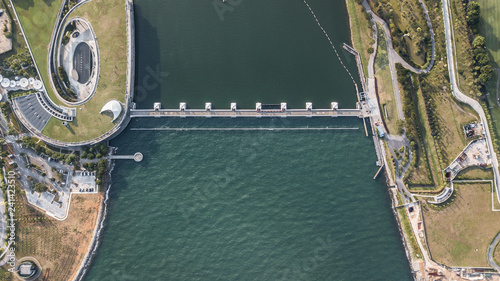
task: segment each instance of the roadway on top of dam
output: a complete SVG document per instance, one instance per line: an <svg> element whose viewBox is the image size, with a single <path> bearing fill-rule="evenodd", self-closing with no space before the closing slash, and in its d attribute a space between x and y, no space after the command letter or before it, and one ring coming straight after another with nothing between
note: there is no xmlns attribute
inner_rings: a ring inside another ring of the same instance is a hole
<svg viewBox="0 0 500 281"><path fill-rule="evenodd" d="M213 117L264 117L334 117L347 116L363 118L370 117L370 111L361 109L308 109L288 109L281 111L280 110L274 111L243 109L229 110L231 109L214 109L210 110L196 109L186 109L182 110L178 109L161 109L157 110L151 109L130 109L130 118L143 117L204 117L208 118Z"/></svg>

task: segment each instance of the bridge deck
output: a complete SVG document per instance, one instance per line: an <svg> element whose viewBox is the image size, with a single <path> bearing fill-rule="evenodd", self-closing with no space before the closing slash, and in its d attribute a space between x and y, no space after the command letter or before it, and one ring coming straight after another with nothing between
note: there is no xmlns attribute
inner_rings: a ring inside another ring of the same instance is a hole
<svg viewBox="0 0 500 281"><path fill-rule="evenodd" d="M288 109L285 111L280 111L272 112L249 110L210 110L188 109L181 111L179 110L163 109L157 111L150 109L131 109L130 114L131 118L138 117L316 117L327 117L352 116L362 118L369 117L369 112L358 109L340 109L336 110L326 109L314 109L310 110L302 109Z"/></svg>

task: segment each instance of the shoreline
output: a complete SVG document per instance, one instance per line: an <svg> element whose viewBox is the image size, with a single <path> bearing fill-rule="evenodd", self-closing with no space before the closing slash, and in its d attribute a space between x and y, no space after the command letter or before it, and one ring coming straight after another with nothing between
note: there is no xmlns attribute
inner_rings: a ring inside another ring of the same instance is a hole
<svg viewBox="0 0 500 281"><path fill-rule="evenodd" d="M102 191L104 195L102 199L98 217L96 222L96 226L94 230L92 241L89 246L89 250L83 260L77 273L73 279L73 281L80 281L84 279L88 270L91 266L93 262L98 249L101 235L106 217L107 211L107 202L109 199L109 192L111 188L112 184L111 177L115 165L114 160L109 160L107 170L107 176L105 181L103 185L104 190ZM109 154L111 156L116 148L111 148Z"/></svg>
<svg viewBox="0 0 500 281"><path fill-rule="evenodd" d="M134 107L133 103L135 79L135 32L134 9L134 5L133 0L124 0L126 3L125 7L127 32L127 68L126 95L125 100L127 107L119 129L112 135L118 135L127 127L130 120L129 113L130 109ZM107 203L109 199L109 192L112 186L112 174L115 164L114 160L108 160L106 171L107 176L103 185L101 206L91 242L88 251L81 264L78 270L74 276L73 281L82 281L85 277L88 270L91 266L98 251L99 244L107 213ZM106 143L110 150L108 156L112 155L116 152L116 148L109 146L109 137Z"/></svg>
<svg viewBox="0 0 500 281"><path fill-rule="evenodd" d="M404 248L407 259L408 265L411 271L412 277L416 279L415 271L417 271L413 267L413 263L415 262L412 257L409 248L408 242L408 238L404 232L402 228L402 223L396 209L397 205L397 201L394 197L395 195L390 183L391 181L390 176L387 170L388 168L387 165L384 171L386 183L388 190L387 191L389 195L391 202L391 208L395 219L397 223L399 234L400 232L401 241ZM345 0L346 9L349 20L349 25L350 43L353 48L355 48L353 38L353 25L352 20L353 14L352 16L349 10L349 0ZM357 70L363 72L363 68ZM386 154L382 155L386 161L385 155ZM376 153L378 153L376 148L375 146ZM374 141L378 141L375 138Z"/></svg>
<svg viewBox="0 0 500 281"><path fill-rule="evenodd" d="M73 279L75 281L83 281L89 269L95 260L99 247L100 240L106 219L109 196L109 192L112 186L112 175L115 165L114 160L109 160L108 163L106 180L103 184L103 195L99 212L91 243L89 249ZM133 98L133 93L135 69L135 57L134 19L133 0L125 0L127 3L126 7L131 7L130 11L127 9L127 39L129 42L129 46L127 49L127 59L129 67L127 69L127 91L126 100L131 106ZM393 190L388 188L388 193L391 200L391 205L398 227L402 242L413 277L414 278L412 263L413 263L411 255L408 249L407 238L402 229L401 222L396 210L397 203L393 197ZM345 0L346 8L349 20L349 37L351 46L353 46L352 31L353 26L351 18L353 16L349 13L348 4L349 0ZM109 155L114 154L118 148L110 147ZM388 174L384 171L386 179L386 185L390 188ZM363 69L358 67L359 75L364 74ZM121 126L120 133L127 126ZM364 85L364 81L360 82Z"/></svg>

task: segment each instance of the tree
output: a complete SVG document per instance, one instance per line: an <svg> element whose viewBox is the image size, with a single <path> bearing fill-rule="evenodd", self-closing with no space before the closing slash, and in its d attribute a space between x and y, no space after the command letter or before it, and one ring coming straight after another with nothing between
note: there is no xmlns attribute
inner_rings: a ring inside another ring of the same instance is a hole
<svg viewBox="0 0 500 281"><path fill-rule="evenodd" d="M44 192L48 190L48 187L45 185L41 183L36 183L34 184L33 185L33 189L38 192Z"/></svg>
<svg viewBox="0 0 500 281"><path fill-rule="evenodd" d="M484 47L486 43L486 41L484 37L479 35L477 36L476 36L472 43L474 48L484 48Z"/></svg>
<svg viewBox="0 0 500 281"><path fill-rule="evenodd" d="M486 85L493 76L493 71L490 65L486 65L481 68L479 77L478 78L478 83L484 86L485 85Z"/></svg>
<svg viewBox="0 0 500 281"><path fill-rule="evenodd" d="M474 58L477 64L483 66L489 64L490 60L490 59L486 50L482 48L478 49L475 49L474 52Z"/></svg>
<svg viewBox="0 0 500 281"><path fill-rule="evenodd" d="M467 10L467 14L466 18L468 25L474 29L475 27L476 29L478 25L480 20L480 7L479 3L472 1L468 3Z"/></svg>
<svg viewBox="0 0 500 281"><path fill-rule="evenodd" d="M374 52L374 48L373 47L369 47L367 51L369 54L375 53Z"/></svg>

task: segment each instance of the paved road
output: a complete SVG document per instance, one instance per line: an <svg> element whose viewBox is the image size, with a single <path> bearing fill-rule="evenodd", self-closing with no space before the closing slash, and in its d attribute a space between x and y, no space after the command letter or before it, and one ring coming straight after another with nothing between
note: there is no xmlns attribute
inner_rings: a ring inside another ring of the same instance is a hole
<svg viewBox="0 0 500 281"><path fill-rule="evenodd" d="M377 24L381 25L385 34L388 55L390 71L393 84L393 90L396 102L398 116L400 120L404 120L403 108L400 96L400 92L397 81L397 74L395 66L396 63L400 63L407 69L413 72L418 74L427 73L431 70L434 64L435 58L435 39L431 21L426 6L422 0L419 1L424 11L431 38L431 43L432 49L431 56L431 60L428 66L424 69L419 69L412 66L405 61L393 48L392 40L390 31L389 27L386 22L373 12L370 7L366 0L363 2L363 6L367 12L371 14L373 21ZM377 27L375 27L375 32L377 32ZM373 71L373 69L369 69L369 72ZM373 76L368 77L374 77L374 73Z"/></svg>
<svg viewBox="0 0 500 281"><path fill-rule="evenodd" d="M453 94L458 100L471 106L478 114L484 127L487 141L492 160L492 164L495 178L495 183L497 190L497 196L500 196L498 193L500 174L498 170L498 161L497 156L493 148L493 143L487 119L482 107L479 102L463 94L459 89L456 78L455 61L453 50L453 39L451 27L451 23L448 0L442 0L443 5L443 9L445 29L445 34L447 42L447 51L449 74Z"/></svg>
<svg viewBox="0 0 500 281"><path fill-rule="evenodd" d="M394 50L393 48L391 36L389 28L386 22L373 12L370 7L366 0L362 2L366 11L371 14L373 19L375 23L382 26L385 34L389 64L393 87L394 96L396 101L397 113L400 120L404 120L404 116L403 109L400 96L400 93L397 81L397 75L395 65L396 61L395 57L399 57L401 61L404 61L399 56ZM374 70L371 66L369 69L369 78L375 78ZM375 26L375 31L376 33L379 27Z"/></svg>
<svg viewBox="0 0 500 281"><path fill-rule="evenodd" d="M384 32L385 34L389 57L389 64L391 68L391 76L393 83L394 91L397 107L398 115L401 120L404 120L404 117L397 78L397 74L395 69L394 62L396 61L395 57L399 57L400 60L402 60L400 56L396 53L392 47L392 41L388 27L386 23L372 11L366 0L364 0L363 5L368 13L372 14L374 21L384 27ZM403 170L401 176L395 175L396 181L396 185L402 197L405 204L406 204L414 200L414 198L410 191L407 189L403 181L403 177L409 166L409 163ZM398 149L403 143L409 147L409 143L406 136L398 136L386 135L389 149ZM369 61L368 72L369 80L373 80L375 76L374 67L375 53L371 54ZM375 43L373 47L377 49L378 39L376 35L378 27L375 24ZM369 83L369 88L375 87ZM374 92L374 90L370 90L369 93ZM406 62L404 65L410 66ZM374 117L372 113L372 118Z"/></svg>
<svg viewBox="0 0 500 281"><path fill-rule="evenodd" d="M491 244L490 244L488 248L487 255L488 262L496 271L500 272L500 267L495 261L493 257L494 250L496 245L497 245L500 240L500 233L498 233Z"/></svg>
<svg viewBox="0 0 500 281"><path fill-rule="evenodd" d="M496 88L496 92L497 104L500 108L500 98L499 94L500 90L500 68L497 68L494 70L498 72L497 83Z"/></svg>
<svg viewBox="0 0 500 281"><path fill-rule="evenodd" d="M453 51L454 41L452 33L451 18L450 20L449 0L442 0L445 31L446 40L447 42L446 46L450 81L452 88L453 95L460 101L470 105L478 114L484 127L485 135L490 153L491 157L494 175L494 180L497 192L497 197L500 201L499 184L500 174L498 170L498 160L494 148L487 119L482 107L477 101L463 94L460 90L457 83L455 65L455 60ZM500 268L490 256L492 254L489 248L488 253L488 260L491 266L500 272ZM500 238L500 232L490 246L490 248L494 247Z"/></svg>
<svg viewBox="0 0 500 281"><path fill-rule="evenodd" d="M408 162L406 166L402 166L402 171L401 175L398 175L397 170L395 176L396 184L405 204L407 204L415 200L413 195L406 187L403 180L406 172L409 168L413 156L410 152ZM386 138L388 146L391 150L391 153L398 164L398 165L402 165L402 160L397 160L396 155L394 154L392 149L396 150L403 146L410 150L410 143L406 136L406 135L399 136L391 135L387 135Z"/></svg>

